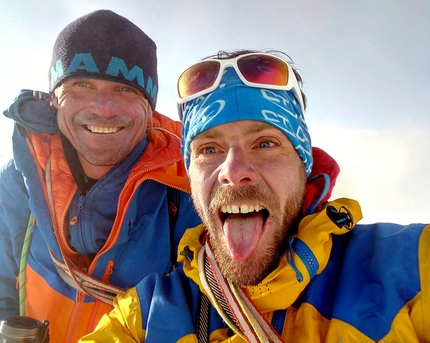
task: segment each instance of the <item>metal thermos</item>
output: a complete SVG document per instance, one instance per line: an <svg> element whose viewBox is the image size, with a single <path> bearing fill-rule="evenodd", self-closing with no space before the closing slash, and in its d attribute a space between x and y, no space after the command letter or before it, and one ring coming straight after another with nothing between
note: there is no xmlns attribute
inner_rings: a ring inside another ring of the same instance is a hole
<svg viewBox="0 0 430 343"><path fill-rule="evenodd" d="M7 318L0 322L0 343L49 343L49 321L45 321L41 322L35 319L29 317L21 316L13 316Z"/></svg>

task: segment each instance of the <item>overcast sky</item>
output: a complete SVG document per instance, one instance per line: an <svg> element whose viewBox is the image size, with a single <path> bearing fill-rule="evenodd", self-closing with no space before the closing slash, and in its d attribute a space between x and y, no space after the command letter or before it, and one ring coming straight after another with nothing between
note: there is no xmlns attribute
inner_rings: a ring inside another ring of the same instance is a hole
<svg viewBox="0 0 430 343"><path fill-rule="evenodd" d="M314 145L326 150L339 162L341 171L333 197L350 197L360 201L364 215L363 222L386 221L405 223L430 221L429 201L430 179L430 93L430 0L328 0L324 1L312 0L178 0L94 1L88 0L60 1L0 0L0 110L7 109L19 90L25 88L47 90L47 77L53 44L60 30L76 18L94 10L106 8L126 17L143 29L157 43L160 87L157 110L177 120L175 97L175 85L178 75L189 65L220 50L249 49L276 49L284 51L292 57L305 82L304 90L308 99L307 121ZM0 116L0 164L11 158L11 144L12 122Z"/></svg>

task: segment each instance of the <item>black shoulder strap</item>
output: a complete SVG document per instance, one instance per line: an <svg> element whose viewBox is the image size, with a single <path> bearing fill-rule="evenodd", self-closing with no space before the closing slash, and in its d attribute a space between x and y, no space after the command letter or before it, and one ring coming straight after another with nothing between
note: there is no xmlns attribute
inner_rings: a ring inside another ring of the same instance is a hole
<svg viewBox="0 0 430 343"><path fill-rule="evenodd" d="M168 186L167 187L167 194L168 210L170 221L170 226L171 230L173 230L176 223L178 217L180 198L180 192L178 189Z"/></svg>
<svg viewBox="0 0 430 343"><path fill-rule="evenodd" d="M168 186L167 187L167 196L168 208L169 218L170 234L171 256L171 260L174 266L177 258L177 247L175 243L175 227L179 214L180 196L180 192L178 189Z"/></svg>
<svg viewBox="0 0 430 343"><path fill-rule="evenodd" d="M81 194L85 196L91 188L96 181L88 178L86 176L79 160L77 152L68 139L61 133L60 134L63 148L69 167L77 185Z"/></svg>

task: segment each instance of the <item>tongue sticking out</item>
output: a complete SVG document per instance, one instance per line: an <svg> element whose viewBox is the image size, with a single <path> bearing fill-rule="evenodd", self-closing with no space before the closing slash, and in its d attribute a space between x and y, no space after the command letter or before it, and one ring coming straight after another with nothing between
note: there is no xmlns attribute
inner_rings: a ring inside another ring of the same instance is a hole
<svg viewBox="0 0 430 343"><path fill-rule="evenodd" d="M224 223L223 228L230 254L234 261L235 260L242 261L247 259L254 251L257 247L263 232L264 218L262 212L253 212L250 214L230 214L226 219Z"/></svg>

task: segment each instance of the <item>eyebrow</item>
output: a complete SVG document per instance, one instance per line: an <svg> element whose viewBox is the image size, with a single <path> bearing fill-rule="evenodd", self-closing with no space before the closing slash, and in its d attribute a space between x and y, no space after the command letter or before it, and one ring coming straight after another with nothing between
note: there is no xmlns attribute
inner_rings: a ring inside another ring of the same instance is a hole
<svg viewBox="0 0 430 343"><path fill-rule="evenodd" d="M223 136L224 133L225 132L217 127L214 127L200 133L195 137L193 138L206 139L214 139ZM254 125L253 125L245 131L242 135L245 135L243 136L254 134L268 129L275 128L273 125L267 123L256 121Z"/></svg>

